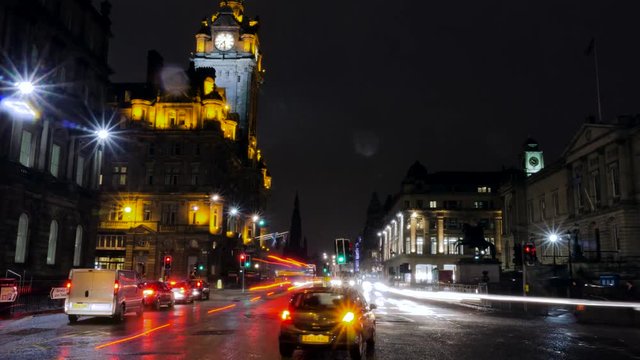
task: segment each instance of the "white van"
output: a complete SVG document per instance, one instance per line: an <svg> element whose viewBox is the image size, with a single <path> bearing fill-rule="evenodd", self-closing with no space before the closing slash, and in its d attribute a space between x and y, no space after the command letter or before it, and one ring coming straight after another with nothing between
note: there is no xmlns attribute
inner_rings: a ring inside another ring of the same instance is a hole
<svg viewBox="0 0 640 360"><path fill-rule="evenodd" d="M79 316L95 316L110 317L117 322L123 321L126 313L135 312L138 316L142 315L144 309L143 302L143 291L139 288L136 272L129 270L83 269L71 269L69 276L69 281L67 285L69 292L65 302L64 309L69 318L69 323L75 323Z"/></svg>

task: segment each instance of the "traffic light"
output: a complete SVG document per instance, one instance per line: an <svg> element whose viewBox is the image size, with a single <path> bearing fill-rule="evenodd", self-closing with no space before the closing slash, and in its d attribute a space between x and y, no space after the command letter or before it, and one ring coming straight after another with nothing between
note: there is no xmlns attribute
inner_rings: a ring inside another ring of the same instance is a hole
<svg viewBox="0 0 640 360"><path fill-rule="evenodd" d="M164 258L164 268L167 270L171 269L172 263L172 256L168 255L167 254Z"/></svg>
<svg viewBox="0 0 640 360"><path fill-rule="evenodd" d="M260 227L264 227L266 224L266 223L265 219L260 219L258 222L258 226Z"/></svg>
<svg viewBox="0 0 640 360"><path fill-rule="evenodd" d="M336 239L335 241L336 257L336 263L339 264L345 264L347 261L347 256L349 249L349 241L346 239Z"/></svg>
<svg viewBox="0 0 640 360"><path fill-rule="evenodd" d="M523 248L524 258L525 263L530 266L533 265L537 262L537 257L535 243L531 242L529 242L525 244Z"/></svg>
<svg viewBox="0 0 640 360"><path fill-rule="evenodd" d="M244 261L244 267L249 268L251 265L251 255L246 255Z"/></svg>
<svg viewBox="0 0 640 360"><path fill-rule="evenodd" d="M199 271L203 271L204 269L204 264L198 264L197 268L198 268Z"/></svg>
<svg viewBox="0 0 640 360"><path fill-rule="evenodd" d="M354 259L354 250L352 244L349 240L345 240L346 242L347 247L346 254L346 262L349 263L353 263Z"/></svg>
<svg viewBox="0 0 640 360"><path fill-rule="evenodd" d="M516 266L521 267L523 262L522 244L518 243L513 245L513 262Z"/></svg>

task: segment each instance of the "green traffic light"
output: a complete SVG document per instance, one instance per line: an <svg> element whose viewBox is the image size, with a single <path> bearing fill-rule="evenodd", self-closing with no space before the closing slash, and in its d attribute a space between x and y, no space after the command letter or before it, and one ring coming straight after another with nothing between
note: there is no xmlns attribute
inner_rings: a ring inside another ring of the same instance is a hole
<svg viewBox="0 0 640 360"><path fill-rule="evenodd" d="M198 268L198 270L202 271L203 269L204 271L204 265L199 265Z"/></svg>
<svg viewBox="0 0 640 360"><path fill-rule="evenodd" d="M338 255L337 262L341 264L345 262L345 259L343 255L340 255L339 257Z"/></svg>
<svg viewBox="0 0 640 360"><path fill-rule="evenodd" d="M250 267L250 262L245 262L245 267Z"/></svg>

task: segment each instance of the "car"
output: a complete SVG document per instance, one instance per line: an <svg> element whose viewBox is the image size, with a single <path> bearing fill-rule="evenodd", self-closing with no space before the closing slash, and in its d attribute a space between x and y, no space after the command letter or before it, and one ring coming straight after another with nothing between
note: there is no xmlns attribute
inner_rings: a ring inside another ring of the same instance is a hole
<svg viewBox="0 0 640 360"><path fill-rule="evenodd" d="M67 283L68 295L65 300L64 309L71 324L76 323L79 316L95 316L110 317L116 322L123 322L126 313L135 312L138 316L142 316L144 309L142 291L139 287L139 282L135 271L125 270L94 269L90 268L82 269L70 269L69 279Z"/></svg>
<svg viewBox="0 0 640 360"><path fill-rule="evenodd" d="M298 292L292 295L288 307L281 314L281 322L279 340L279 349L282 357L290 357L296 348L308 349L341 349L349 351L351 359L360 360L367 350L373 351L375 345L376 321L373 311L376 307L374 304L368 305L362 294L352 288L328 287L313 287Z"/></svg>
<svg viewBox="0 0 640 360"><path fill-rule="evenodd" d="M172 280L167 283L168 287L170 288L174 295L175 303L193 303L194 299L192 289L188 281L183 280L177 281L179 280Z"/></svg>
<svg viewBox="0 0 640 360"><path fill-rule="evenodd" d="M210 295L210 290L209 283L205 280L199 279L195 279L190 281L190 285L192 286L192 293L195 300L208 300Z"/></svg>
<svg viewBox="0 0 640 360"><path fill-rule="evenodd" d="M149 307L153 307L157 310L161 310L161 307L165 306L169 308L173 307L175 303L175 299L173 291L163 282L159 281L148 281L140 284L143 294L143 301L144 305Z"/></svg>

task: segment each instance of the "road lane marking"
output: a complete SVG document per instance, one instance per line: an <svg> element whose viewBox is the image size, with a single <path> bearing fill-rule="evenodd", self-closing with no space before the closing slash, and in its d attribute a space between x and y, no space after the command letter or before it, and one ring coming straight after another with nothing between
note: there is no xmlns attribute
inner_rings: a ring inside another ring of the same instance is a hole
<svg viewBox="0 0 640 360"><path fill-rule="evenodd" d="M230 304L232 305L223 306L225 307L215 308L213 309L208 311L207 313L209 314L221 311L228 309L230 309L237 306L235 305L237 304Z"/></svg>
<svg viewBox="0 0 640 360"><path fill-rule="evenodd" d="M171 326L171 322L167 324L163 325L146 331L142 333L129 337L117 340L100 345L96 346L95 349L98 350L103 348L109 346L129 341L136 339L140 337L145 336L151 333L166 327Z"/></svg>

